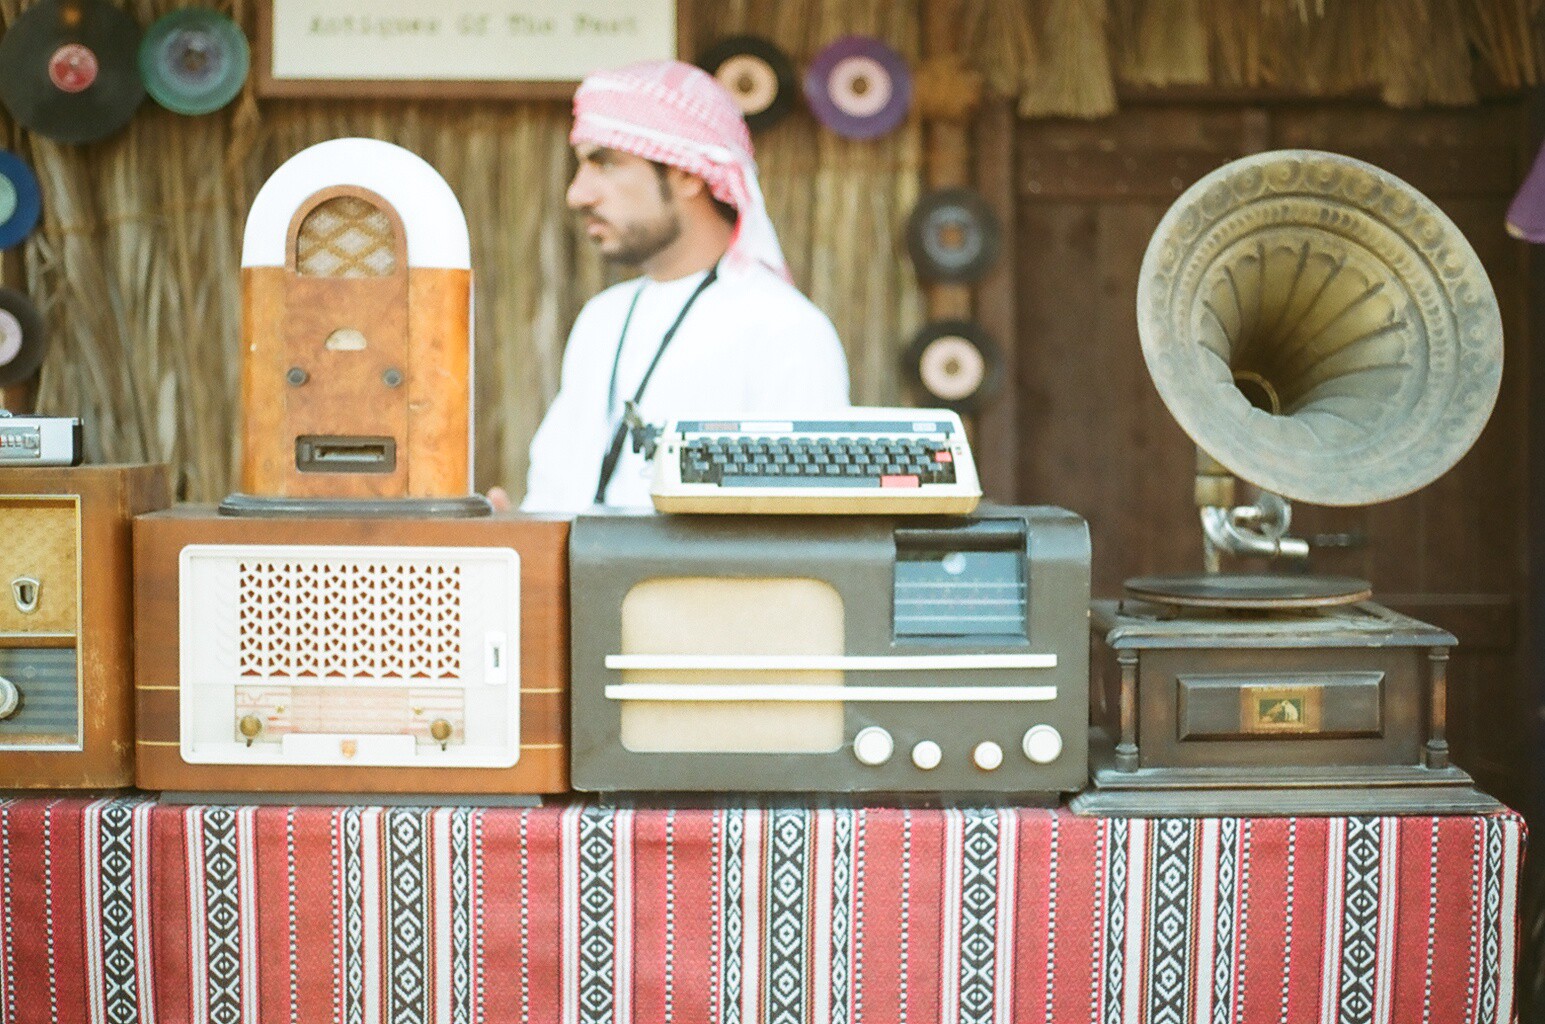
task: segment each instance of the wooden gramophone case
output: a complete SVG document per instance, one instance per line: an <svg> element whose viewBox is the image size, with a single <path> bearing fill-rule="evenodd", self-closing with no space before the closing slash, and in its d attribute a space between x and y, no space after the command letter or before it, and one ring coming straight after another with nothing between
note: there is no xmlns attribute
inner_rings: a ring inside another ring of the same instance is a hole
<svg viewBox="0 0 1545 1024"><path fill-rule="evenodd" d="M1456 813L1494 811L1500 804L1475 789L1469 775L1449 762L1445 731L1448 657L1455 640L1452 634L1369 601L1297 611L1252 612L1174 608L1130 600L1095 602L1092 607L1092 787L1074 800L1077 811L1144 815L1282 813Z"/></svg>

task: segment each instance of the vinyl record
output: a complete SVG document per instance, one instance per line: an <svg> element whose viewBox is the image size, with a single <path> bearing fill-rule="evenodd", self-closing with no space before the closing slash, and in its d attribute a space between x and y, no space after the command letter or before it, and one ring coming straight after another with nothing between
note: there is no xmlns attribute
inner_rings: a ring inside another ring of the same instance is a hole
<svg viewBox="0 0 1545 1024"><path fill-rule="evenodd" d="M999 386L1002 368L998 347L980 326L968 321L946 320L926 324L914 338L904 356L904 368L912 384L929 402L959 412L973 412L983 407Z"/></svg>
<svg viewBox="0 0 1545 1024"><path fill-rule="evenodd" d="M779 120L792 108L797 85L795 68L787 54L769 40L753 36L736 36L721 40L702 55L698 64L718 79L735 100L752 130L763 130Z"/></svg>
<svg viewBox="0 0 1545 1024"><path fill-rule="evenodd" d="M14 290L0 288L0 387L10 386L26 380L36 373L47 349L43 319L26 294Z"/></svg>
<svg viewBox="0 0 1545 1024"><path fill-rule="evenodd" d="M111 135L127 124L145 95L136 61L140 34L131 16L104 0L42 0L24 12L0 40L0 100L19 123L43 136L65 143L91 142Z"/></svg>
<svg viewBox="0 0 1545 1024"><path fill-rule="evenodd" d="M864 36L847 36L834 41L819 52L807 70L804 85L807 101L818 120L837 134L854 139L871 139L896 129L906 119L912 96L911 76L901 55L878 39Z"/></svg>
<svg viewBox="0 0 1545 1024"><path fill-rule="evenodd" d="M1176 606L1264 611L1326 607L1371 599L1372 589L1368 581L1348 577L1272 574L1243 575L1212 573L1184 575L1139 577L1126 580L1123 587L1129 596L1142 600Z"/></svg>
<svg viewBox="0 0 1545 1024"><path fill-rule="evenodd" d="M39 184L31 169L20 157L6 150L0 150L0 250L10 248L21 242L36 227L41 211L41 202Z"/></svg>
<svg viewBox="0 0 1545 1024"><path fill-rule="evenodd" d="M986 274L996 259L1000 244L1000 231L997 219L980 195L965 189L944 189L929 193L920 200L909 219L907 234L907 244L918 276L925 280L963 283L977 281Z"/></svg>
<svg viewBox="0 0 1545 1024"><path fill-rule="evenodd" d="M147 30L138 52L138 65L145 89L161 106L180 114L193 116L211 113L227 105L240 91L249 71L250 53L247 39L237 24L225 15L209 8L193 7L176 10L161 17Z"/></svg>

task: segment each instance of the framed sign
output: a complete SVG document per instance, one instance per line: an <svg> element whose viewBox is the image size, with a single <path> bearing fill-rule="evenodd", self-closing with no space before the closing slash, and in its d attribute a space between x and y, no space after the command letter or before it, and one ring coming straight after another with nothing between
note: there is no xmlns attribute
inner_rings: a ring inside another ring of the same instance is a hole
<svg viewBox="0 0 1545 1024"><path fill-rule="evenodd" d="M361 0L345 6L333 0L267 0L260 4L254 69L258 94L272 97L559 98L570 95L578 81L592 71L645 60L675 58L691 40L685 11L691 0L412 0Z"/></svg>

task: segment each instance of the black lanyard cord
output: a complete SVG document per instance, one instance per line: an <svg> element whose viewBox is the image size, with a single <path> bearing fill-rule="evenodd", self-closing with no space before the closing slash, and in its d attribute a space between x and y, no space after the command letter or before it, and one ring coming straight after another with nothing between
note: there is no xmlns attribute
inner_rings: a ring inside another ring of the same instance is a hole
<svg viewBox="0 0 1545 1024"><path fill-rule="evenodd" d="M717 266L711 268L683 305L675 320L664 334L654 355L639 383L631 400L635 405L640 401L649 382L663 355L697 299L717 279ZM606 491L622 454L628 430L625 418L617 427L602 464L594 502L604 504ZM622 352L631 321L641 295L648 282L646 280L635 293L624 321L617 346L609 384L606 413L609 417L616 400L617 380Z"/></svg>

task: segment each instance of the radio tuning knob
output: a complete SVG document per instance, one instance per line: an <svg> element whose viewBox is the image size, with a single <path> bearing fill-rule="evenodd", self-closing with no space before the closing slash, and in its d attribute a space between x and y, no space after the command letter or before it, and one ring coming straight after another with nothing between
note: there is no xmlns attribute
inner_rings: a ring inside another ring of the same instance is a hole
<svg viewBox="0 0 1545 1024"><path fill-rule="evenodd" d="M1003 759L1003 751L1000 745L992 741L984 741L976 746L973 751L973 761L978 768L984 771L993 771L1001 766Z"/></svg>
<svg viewBox="0 0 1545 1024"><path fill-rule="evenodd" d="M19 690L13 682L0 675L0 719L6 719L12 717L20 707L21 698Z"/></svg>
<svg viewBox="0 0 1545 1024"><path fill-rule="evenodd" d="M912 749L911 757L914 764L917 768L927 771L938 767L942 760L942 751L940 746L937 742L929 740L919 741Z"/></svg>
<svg viewBox="0 0 1545 1024"><path fill-rule="evenodd" d="M238 723L239 732L246 738L246 744L250 747L254 739L262 732L263 726L261 719L254 715L249 714L243 716Z"/></svg>
<svg viewBox="0 0 1545 1024"><path fill-rule="evenodd" d="M445 719L436 719L430 726L430 734L445 750L448 739L452 736L452 726Z"/></svg>
<svg viewBox="0 0 1545 1024"><path fill-rule="evenodd" d="M882 765L890 759L894 750L894 742L889 732L883 728L876 726L869 726L859 731L855 737L853 747L856 758L865 765L874 766Z"/></svg>
<svg viewBox="0 0 1545 1024"><path fill-rule="evenodd" d="M1063 748L1063 740L1057 729L1047 724L1040 724L1032 727L1025 733L1022 742L1022 750L1028 759L1037 764L1050 764L1060 756Z"/></svg>

